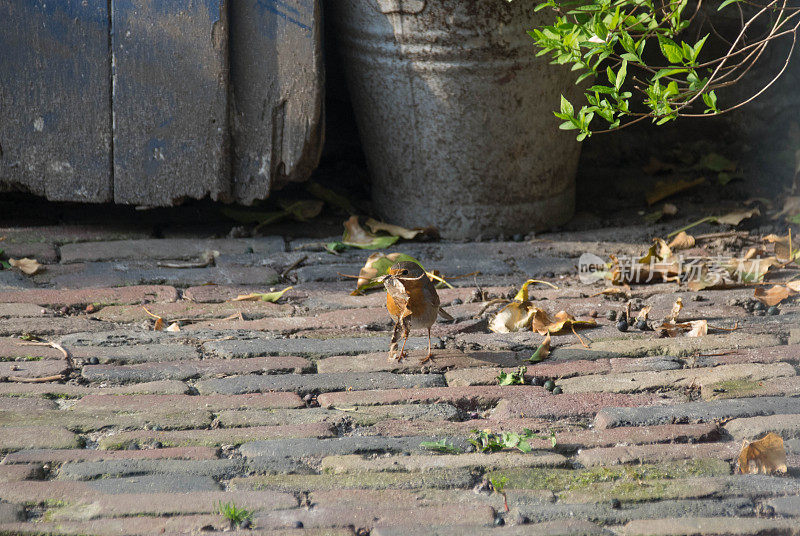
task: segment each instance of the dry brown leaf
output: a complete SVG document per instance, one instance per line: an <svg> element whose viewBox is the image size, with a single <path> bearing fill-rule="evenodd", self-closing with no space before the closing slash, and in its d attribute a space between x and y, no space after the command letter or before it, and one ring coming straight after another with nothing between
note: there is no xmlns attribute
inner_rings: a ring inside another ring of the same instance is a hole
<svg viewBox="0 0 800 536"><path fill-rule="evenodd" d="M17 260L11 258L7 261L12 267L16 268L22 272L28 275L33 275L40 269L41 265L34 259L24 258Z"/></svg>
<svg viewBox="0 0 800 536"><path fill-rule="evenodd" d="M776 285L768 289L761 287L757 287L754 293L754 297L767 306L773 306L779 304L793 294L793 291L788 288L788 286Z"/></svg>
<svg viewBox="0 0 800 536"><path fill-rule="evenodd" d="M409 229L399 226L377 221L377 220L370 218L365 223L374 234L380 231L386 231L391 235L398 236L409 241L425 231L421 228Z"/></svg>
<svg viewBox="0 0 800 536"><path fill-rule="evenodd" d="M678 297L675 302L670 313L667 318L668 321L674 323L683 307L682 298Z"/></svg>
<svg viewBox="0 0 800 536"><path fill-rule="evenodd" d="M682 231L677 235L673 239L667 246L673 250L680 250L689 249L695 246L696 242L695 238L684 231Z"/></svg>
<svg viewBox="0 0 800 536"><path fill-rule="evenodd" d="M599 292L592 295L589 297L595 297L601 295L621 296L627 299L631 298L631 290L629 285L622 285L616 286L608 287Z"/></svg>
<svg viewBox="0 0 800 536"><path fill-rule="evenodd" d="M545 310L537 309L534 313L532 317L531 323L531 327L532 331L534 331L544 335L544 334L549 332L548 327L552 322L549 316Z"/></svg>
<svg viewBox="0 0 800 536"><path fill-rule="evenodd" d="M519 331L524 329L529 326L534 315L538 310L529 302L517 302L515 301L508 304L499 311L492 319L489 323L488 327L492 332L499 333L506 333Z"/></svg>
<svg viewBox="0 0 800 536"><path fill-rule="evenodd" d="M178 323L174 322L168 326L165 330L165 331L172 332L178 332L180 331L180 327Z"/></svg>
<svg viewBox="0 0 800 536"><path fill-rule="evenodd" d="M751 442L744 439L737 463L736 472L743 474L764 474L787 473L786 454L783 439L771 431L761 439Z"/></svg>
<svg viewBox="0 0 800 536"><path fill-rule="evenodd" d="M637 314L635 320L637 321L642 320L646 321L648 318L649 310L650 312L652 306L644 306Z"/></svg>
<svg viewBox="0 0 800 536"><path fill-rule="evenodd" d="M796 280L794 281L790 281L785 283L786 287L795 292L800 292L800 280Z"/></svg>
<svg viewBox="0 0 800 536"><path fill-rule="evenodd" d="M542 328L535 330L542 334L549 333L554 334L559 332L566 328L574 328L593 327L597 325L596 320L576 320L574 316L562 310L555 315L554 320Z"/></svg>
<svg viewBox="0 0 800 536"><path fill-rule="evenodd" d="M160 331L164 329L164 323L163 318L159 317L156 317L156 319L153 328L156 331Z"/></svg>
<svg viewBox="0 0 800 536"><path fill-rule="evenodd" d="M735 211L715 218L718 223L736 226L744 220L761 214L757 207L753 209L744 211Z"/></svg>
<svg viewBox="0 0 800 536"><path fill-rule="evenodd" d="M698 320L687 322L691 326L690 330L687 334L688 337L699 337L707 335L708 331L708 325L707 320Z"/></svg>
<svg viewBox="0 0 800 536"><path fill-rule="evenodd" d="M657 202L668 197L680 192L699 185L705 182L705 177L700 177L694 180L687 180L683 179L676 181L672 181L668 182L664 181L658 181L652 191L646 195L646 200L648 205L652 205Z"/></svg>
<svg viewBox="0 0 800 536"><path fill-rule="evenodd" d="M766 255L766 250L761 246L755 246L748 249L748 250L742 258L742 260L748 260L752 259Z"/></svg>

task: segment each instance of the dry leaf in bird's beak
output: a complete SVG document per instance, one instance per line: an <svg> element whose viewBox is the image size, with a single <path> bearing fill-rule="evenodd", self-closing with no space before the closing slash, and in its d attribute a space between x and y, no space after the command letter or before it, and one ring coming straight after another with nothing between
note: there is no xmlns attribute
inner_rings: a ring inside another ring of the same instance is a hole
<svg viewBox="0 0 800 536"><path fill-rule="evenodd" d="M770 432L762 438L756 441L750 442L744 439L737 463L737 472L744 474L756 474L760 473L764 474L783 473L787 473L786 456L783 439L775 433Z"/></svg>
<svg viewBox="0 0 800 536"><path fill-rule="evenodd" d="M12 258L7 261L12 267L16 268L24 273L28 275L33 275L39 270L41 266L35 259L25 258L20 259L16 260Z"/></svg>

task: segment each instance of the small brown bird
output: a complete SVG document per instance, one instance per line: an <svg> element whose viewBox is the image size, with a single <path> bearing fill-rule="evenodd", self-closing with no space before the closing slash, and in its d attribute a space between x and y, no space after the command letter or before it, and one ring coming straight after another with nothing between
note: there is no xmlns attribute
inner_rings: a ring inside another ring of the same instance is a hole
<svg viewBox="0 0 800 536"><path fill-rule="evenodd" d="M407 355L404 350L411 329L427 328L429 341L428 353L422 363L426 362L432 357L431 346L431 327L439 315L448 320L454 319L440 307L440 301L434 285L424 270L416 263L409 261L403 261L393 265L382 279L387 292L387 308L395 323L390 346L390 359L400 360ZM401 330L404 341L399 353L396 352Z"/></svg>

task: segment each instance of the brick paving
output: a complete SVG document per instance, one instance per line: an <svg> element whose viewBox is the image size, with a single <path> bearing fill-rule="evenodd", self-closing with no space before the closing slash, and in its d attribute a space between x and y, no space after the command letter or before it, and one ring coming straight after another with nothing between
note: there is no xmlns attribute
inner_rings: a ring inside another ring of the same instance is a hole
<svg viewBox="0 0 800 536"><path fill-rule="evenodd" d="M620 333L605 313L621 310L625 302L594 294L603 287L580 285L575 268L581 252L635 254L645 246L597 239L598 233L562 233L521 242L407 243L394 246L450 276L481 271L439 294L455 322L434 325L434 359L419 365L428 341L417 331L409 342L410 357L400 363L386 361L391 326L380 292L351 297L352 283L336 273L356 273L370 252L350 249L336 258L313 245L320 240L275 236L260 238L156 237L124 226L63 226L1 228L7 254L36 256L45 269L31 278L0 271L0 534L211 534L229 529L218 503L234 503L253 512L250 526L229 534L341 535L692 534L800 534L800 308L788 301L777 316L756 316L735 303L752 295L747 288L693 292L665 283L632 289L657 319L681 296L687 316L740 329L699 338L659 338L657 331ZM496 376L518 370L542 339L533 333L496 334L488 332L484 301L511 296L527 277L545 278L561 288L531 287L531 298L552 313L564 309L583 319L595 310L599 328L582 332L587 349L571 334L554 336L552 356L539 364L527 364L526 385L499 386ZM773 430L787 442L788 476L733 475L741 440L753 440ZM541 436L530 441L533 452L476 453L468 441L473 429L521 433L527 427ZM279 303L230 301L238 294L295 286ZM156 332L144 308L182 326L179 332ZM23 341L23 334L62 344L75 362L72 370L57 348ZM215 266L179 268L211 249L219 252ZM460 452L438 453L421 443L442 440ZM505 496L491 490L487 479L506 477ZM552 379L564 392L555 395L540 385ZM306 260L281 279L281 272L305 256Z"/></svg>

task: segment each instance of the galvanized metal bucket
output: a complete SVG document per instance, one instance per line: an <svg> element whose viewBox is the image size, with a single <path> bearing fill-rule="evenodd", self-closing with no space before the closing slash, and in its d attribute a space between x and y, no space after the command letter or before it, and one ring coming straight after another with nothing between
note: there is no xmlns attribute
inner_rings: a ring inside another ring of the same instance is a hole
<svg viewBox="0 0 800 536"><path fill-rule="evenodd" d="M568 70L551 66L545 58L538 58L527 31L545 21L546 14L534 13L534 0L337 0L325 4L335 23L356 118L372 178L374 203L384 220L407 226L436 226L444 237L458 238L527 232L564 223L574 214L574 177L581 146L570 133L557 130L558 121L551 113L559 106L559 94L575 90Z"/></svg>

